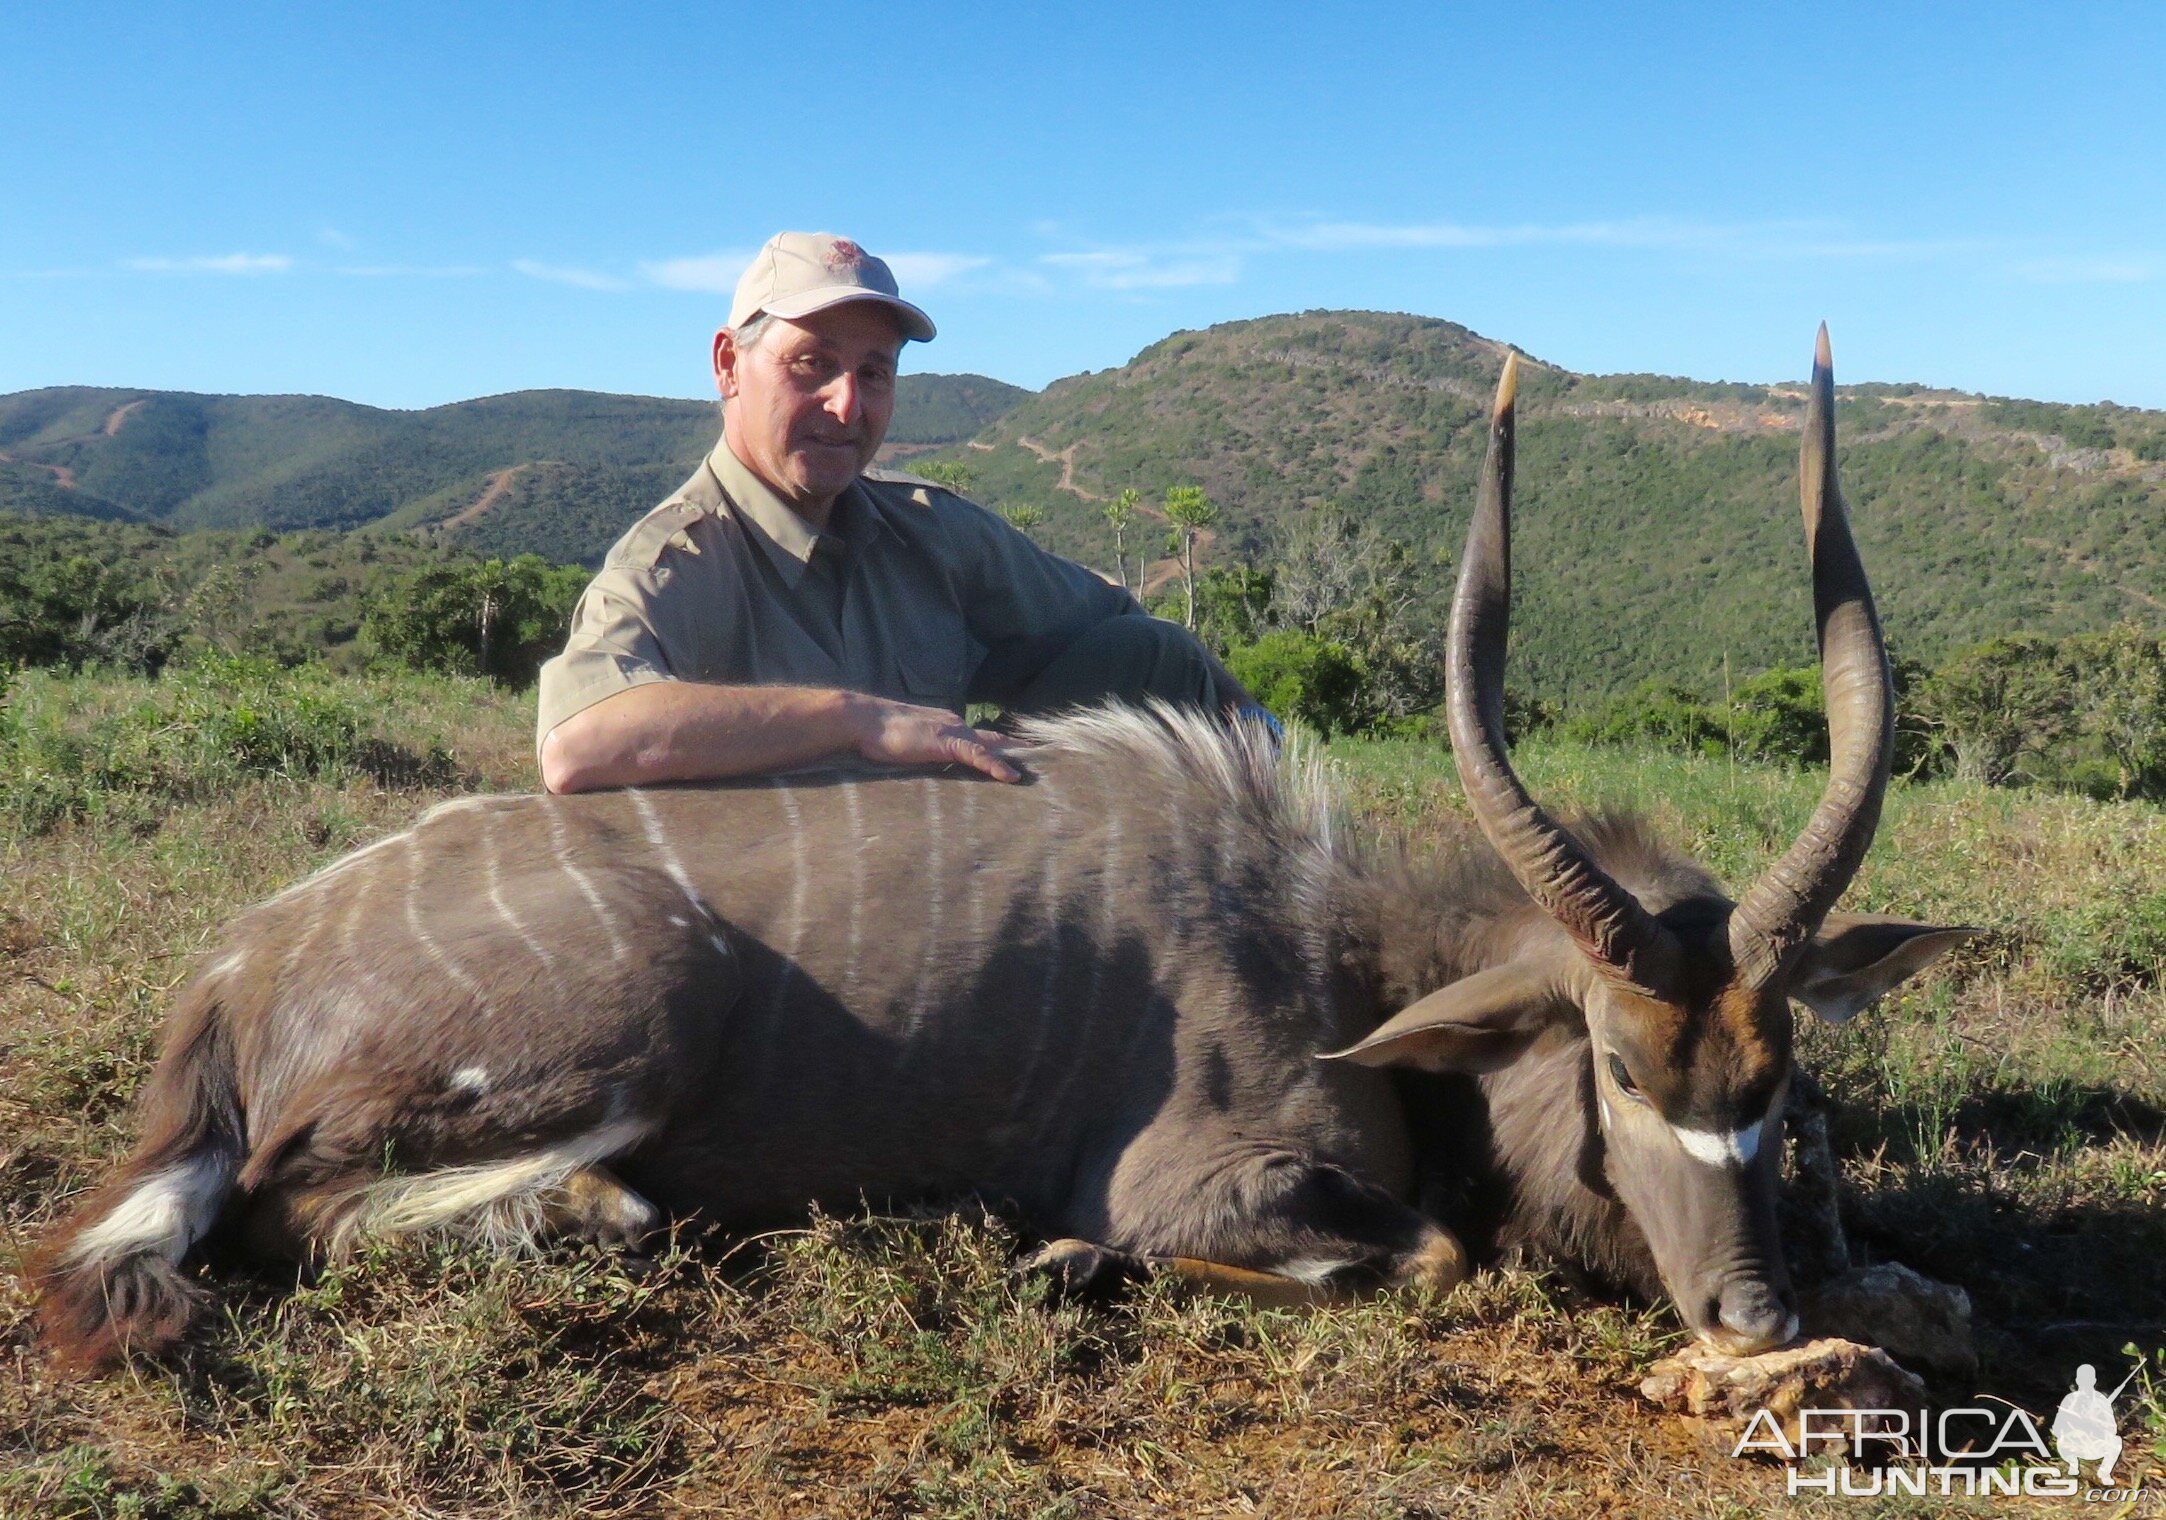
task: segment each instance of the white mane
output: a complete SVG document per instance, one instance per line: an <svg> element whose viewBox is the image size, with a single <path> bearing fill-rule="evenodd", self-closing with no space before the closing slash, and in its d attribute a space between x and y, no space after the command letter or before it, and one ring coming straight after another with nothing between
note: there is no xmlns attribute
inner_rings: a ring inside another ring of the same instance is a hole
<svg viewBox="0 0 2166 1520"><path fill-rule="evenodd" d="M1014 736L1030 751L1104 758L1178 786L1199 787L1278 835L1285 845L1328 861L1336 859L1344 833L1345 810L1325 760L1314 741L1297 729L1280 750L1262 724L1252 720L1227 721L1200 709L1174 706L1154 699L1141 708L1115 703L1019 722Z"/></svg>

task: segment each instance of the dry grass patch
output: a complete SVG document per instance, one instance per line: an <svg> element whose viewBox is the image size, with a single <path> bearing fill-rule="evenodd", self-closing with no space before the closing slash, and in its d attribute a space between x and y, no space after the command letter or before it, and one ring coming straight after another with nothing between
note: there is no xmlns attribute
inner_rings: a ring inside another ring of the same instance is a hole
<svg viewBox="0 0 2166 1520"><path fill-rule="evenodd" d="M147 1069L166 997L227 916L352 846L405 823L448 789L343 773L251 774L129 816L81 814L0 834L0 1261L0 1516L30 1517L749 1515L1636 1515L1731 1516L1816 1506L1783 1498L1780 1471L1730 1460L1719 1442L1639 1400L1637 1380L1678 1338L1673 1319L1519 1267L1490 1271L1445 1299L1394 1298L1301 1314L1187 1296L1156 1283L1114 1303L1056 1303L1011 1272L1013 1230L977 1212L829 1220L755 1242L683 1238L644 1264L572 1250L510 1261L431 1241L380 1249L307 1283L268 1269L221 1270L226 1320L177 1363L91 1383L56 1381L30 1342L20 1254L126 1144L126 1104ZM2120 1406L2131 1450L2166 1439L2166 1308L2165 993L2166 821L2156 809L1936 786L1899 789L1853 903L1987 927L1986 938L1844 1030L1811 1030L1803 1050L1837 1103L1834 1135L1850 1190L1846 1221L1861 1249L1963 1284L1978 1302L1984 1363L1975 1385L1937 1395L1994 1394L2049 1413L2079 1359L2125 1368L2127 1344L2155 1358ZM1535 786L1568 805L1638 805L1735 883L1764 863L1810 811L1817 776L1536 745L1525 758ZM449 754L462 787L532 786L527 709L458 681L395 681L340 689L388 743ZM1446 761L1434 748L1349 744L1338 751L1360 809L1424 831L1457 810ZM39 699L101 712L123 700L86 682ZM1837 1500L1827 1514L1903 1513Z"/></svg>

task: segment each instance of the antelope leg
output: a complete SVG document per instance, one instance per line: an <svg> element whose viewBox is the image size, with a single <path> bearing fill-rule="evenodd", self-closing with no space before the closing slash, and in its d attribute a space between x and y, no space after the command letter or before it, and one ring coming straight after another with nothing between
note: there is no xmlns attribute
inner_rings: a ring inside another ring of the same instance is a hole
<svg viewBox="0 0 2166 1520"><path fill-rule="evenodd" d="M1286 1263L1302 1275L1185 1256L1144 1257L1073 1238L1054 1240L1019 1263L1017 1271L1047 1274L1062 1295L1097 1294L1133 1284L1150 1271L1161 1271L1192 1288L1241 1297L1268 1307L1301 1307L1346 1300L1378 1287L1421 1288L1441 1293L1454 1287L1469 1275L1468 1254L1452 1232L1437 1227L1414 1248L1376 1271L1376 1264L1362 1263L1366 1271L1319 1270L1317 1263Z"/></svg>
<svg viewBox="0 0 2166 1520"><path fill-rule="evenodd" d="M598 1163L575 1171L542 1199L546 1224L554 1232L626 1250L634 1249L661 1224L661 1211Z"/></svg>

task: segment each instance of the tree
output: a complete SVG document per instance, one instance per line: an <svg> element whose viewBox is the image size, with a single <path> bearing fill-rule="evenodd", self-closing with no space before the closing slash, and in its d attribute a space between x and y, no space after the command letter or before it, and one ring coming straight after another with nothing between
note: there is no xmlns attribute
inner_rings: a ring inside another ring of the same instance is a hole
<svg viewBox="0 0 2166 1520"><path fill-rule="evenodd" d="M483 675L506 684L524 685L534 678L542 661L560 647L567 633L571 611L589 576L578 566L553 567L536 555L522 555L508 562L498 559L428 567L399 579L373 600L364 617L363 632L381 652L417 668Z"/></svg>
<svg viewBox="0 0 2166 1520"><path fill-rule="evenodd" d="M999 508L1000 515L1021 533L1030 534L1045 522L1046 514L1043 508L1031 503L1019 503Z"/></svg>
<svg viewBox="0 0 2166 1520"><path fill-rule="evenodd" d="M1102 508L1104 518L1114 534L1117 574L1124 590L1140 590L1141 567L1139 562L1138 586L1131 588L1125 566L1124 548L1125 532L1132 526L1141 503L1141 493L1133 487L1122 490Z"/></svg>
<svg viewBox="0 0 2166 1520"><path fill-rule="evenodd" d="M1221 652L1237 644L1252 642L1268 630L1267 622L1273 594L1273 572L1246 565L1208 567L1196 579L1197 634L1210 647Z"/></svg>
<svg viewBox="0 0 2166 1520"><path fill-rule="evenodd" d="M231 656L240 653L253 621L251 590L265 568L264 560L253 556L245 560L217 562L201 575L180 599L180 620L188 632L214 653Z"/></svg>
<svg viewBox="0 0 2166 1520"><path fill-rule="evenodd" d="M1919 693L1919 711L1935 728L1952 757L1957 778L2003 786L2032 772L2071 735L2076 723L2077 683L2056 642L2031 635L1995 639L1961 653L1935 671Z"/></svg>
<svg viewBox="0 0 2166 1520"><path fill-rule="evenodd" d="M1196 597L1195 552L1198 536L1216 521L1219 509L1208 500L1201 486L1184 485L1169 487L1164 498L1164 513L1172 527L1168 549L1177 556L1181 566L1185 597L1185 626L1193 632L1196 627Z"/></svg>
<svg viewBox="0 0 2166 1520"><path fill-rule="evenodd" d="M1398 721L1433 708L1443 699L1439 655L1433 632L1415 624L1419 568L1405 546L1368 521L1358 521L1335 503L1328 502L1302 515L1278 543L1269 616L1272 626L1294 629L1346 646L1361 664L1378 718Z"/></svg>
<svg viewBox="0 0 2166 1520"><path fill-rule="evenodd" d="M929 461L916 466L913 473L960 496L969 496L974 488L976 479L974 470L966 463L959 461Z"/></svg>
<svg viewBox="0 0 2166 1520"><path fill-rule="evenodd" d="M2166 653L2157 637L2125 621L2106 632L2074 640L2070 663L2080 675L2079 701L2084 731L2098 741L2115 767L2117 796L2124 799L2153 790L2166 770Z"/></svg>
<svg viewBox="0 0 2166 1520"><path fill-rule="evenodd" d="M156 672L169 655L177 633L155 596L155 590L119 568L84 555L70 555L31 566L18 577L0 567L0 666L109 664L130 670Z"/></svg>
<svg viewBox="0 0 2166 1520"><path fill-rule="evenodd" d="M1325 734L1358 732L1369 725L1371 715L1363 699L1364 677L1358 660L1344 645L1288 629L1268 633L1253 643L1232 648L1225 657L1228 670L1267 708Z"/></svg>

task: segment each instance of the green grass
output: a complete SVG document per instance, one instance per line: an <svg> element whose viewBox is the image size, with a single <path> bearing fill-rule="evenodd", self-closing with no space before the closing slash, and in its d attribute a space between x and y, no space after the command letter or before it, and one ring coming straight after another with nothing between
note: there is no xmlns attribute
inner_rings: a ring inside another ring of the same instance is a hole
<svg viewBox="0 0 2166 1520"><path fill-rule="evenodd" d="M305 1284L271 1268L223 1272L224 1317L176 1363L86 1384L56 1379L29 1340L25 1285L0 1273L0 1516L81 1517L766 1514L1075 1516L1242 1512L1363 1516L1792 1513L1775 1470L1729 1461L1717 1444L1637 1398L1637 1379L1681 1337L1667 1312L1605 1301L1527 1267L1486 1273L1445 1299L1387 1298L1300 1314L1187 1296L1156 1282L1115 1305L1056 1304L1009 1270L1018 1242L1008 1222L965 1211L824 1219L756 1241L681 1238L644 1265L572 1249L511 1261L432 1241L376 1249ZM2155 1476L2166 1459L2166 1146L2166 1027L2155 884L2166 880L2166 815L2155 808L1937 784L1897 787L1851 905L1981 926L1989 932L1899 995L1841 1029L1807 1028L1802 1051L1836 1102L1833 1130L1859 1249L1965 1285L1977 1304L1983 1365L1975 1382L1936 1395L2004 1397L2049 1414L2079 1360L2148 1367L2121 1402L2124 1435ZM531 787L531 714L523 701L456 679L265 679L262 703L312 690L380 742L449 756L449 770L384 780L352 764L247 766L176 736L171 785L146 810L74 808L41 824L0 813L0 1268L15 1268L28 1245L127 1145L127 1102L147 1070L165 1001L228 915L458 789ZM1519 757L1533 787L1557 807L1636 807L1734 884L1764 865L1812 808L1818 777L1701 759L1535 743ZM1330 756L1361 813L1422 833L1456 814L1458 792L1439 749L1407 742L1341 742ZM41 733L92 735L141 711L188 712L185 685L37 677L11 710ZM1800 1502L1806 1514L1894 1513L1865 1506ZM235 705L203 697L210 729Z"/></svg>

